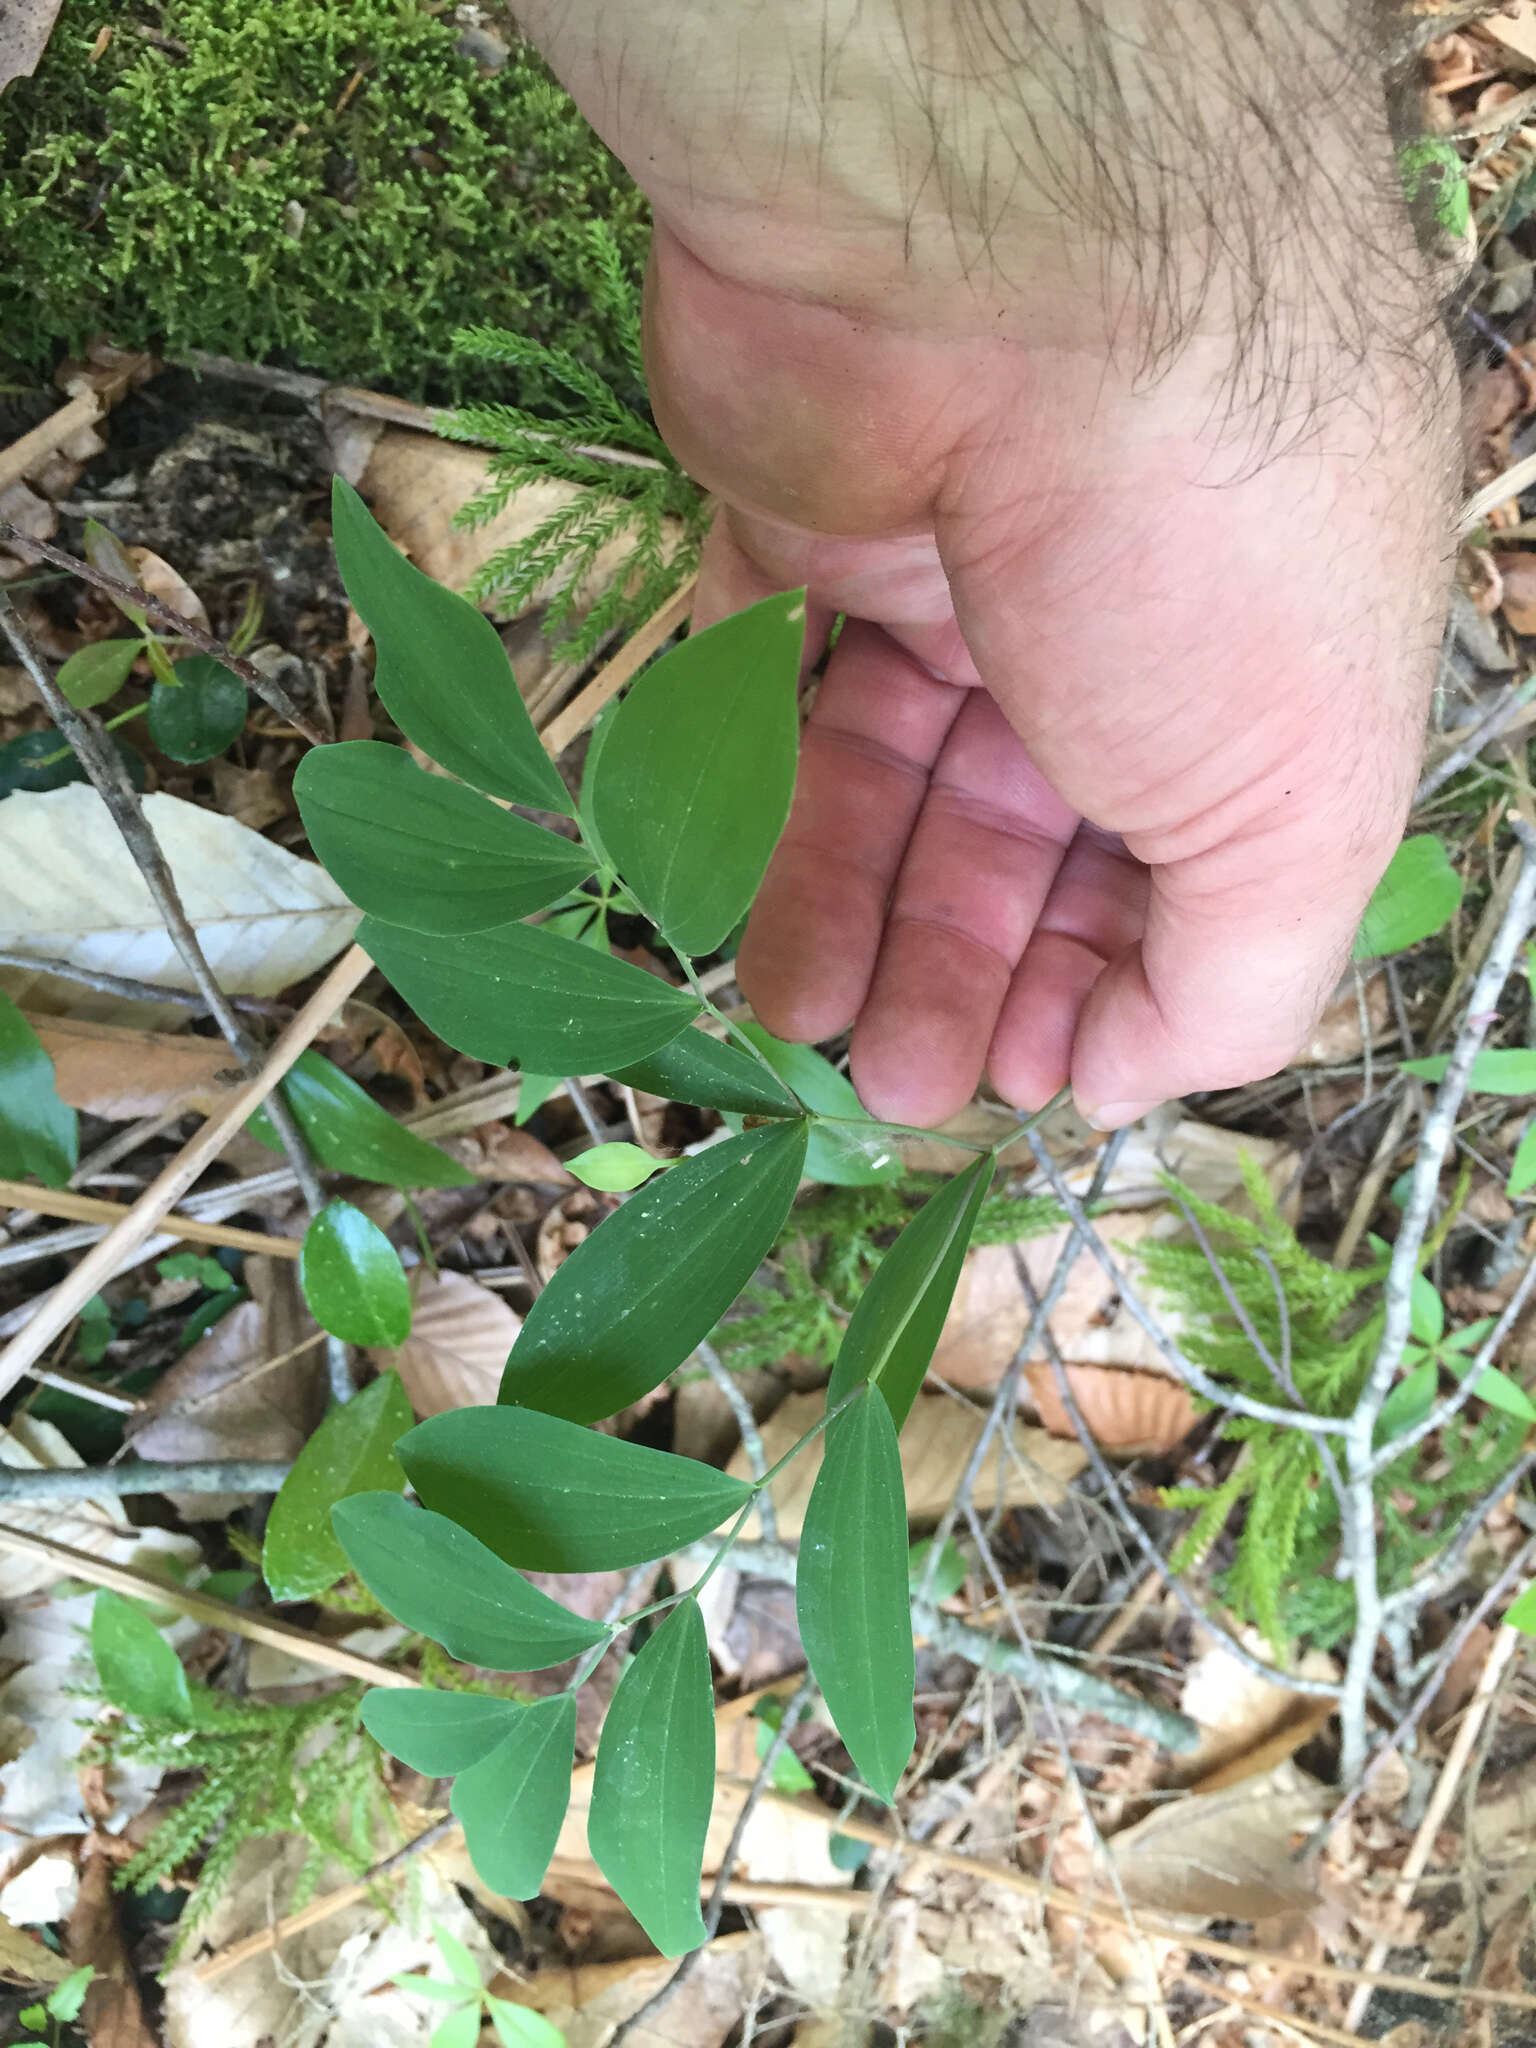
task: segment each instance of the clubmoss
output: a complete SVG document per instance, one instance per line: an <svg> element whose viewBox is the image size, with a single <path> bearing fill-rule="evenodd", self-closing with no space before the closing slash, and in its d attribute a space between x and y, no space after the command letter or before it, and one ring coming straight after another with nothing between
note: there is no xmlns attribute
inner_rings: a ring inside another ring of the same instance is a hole
<svg viewBox="0 0 1536 2048"><path fill-rule="evenodd" d="M94 334L175 353L196 348L261 362L275 359L416 395L507 394L507 371L453 362L454 329L488 321L566 348L622 389L632 381L619 339L594 318L583 288L587 221L605 219L636 278L647 238L644 201L528 47L514 42L504 68L485 72L463 53L454 21L421 0L65 0L37 76L7 88L0 108L0 377L32 376ZM524 382L522 402L547 404L561 395Z"/></svg>

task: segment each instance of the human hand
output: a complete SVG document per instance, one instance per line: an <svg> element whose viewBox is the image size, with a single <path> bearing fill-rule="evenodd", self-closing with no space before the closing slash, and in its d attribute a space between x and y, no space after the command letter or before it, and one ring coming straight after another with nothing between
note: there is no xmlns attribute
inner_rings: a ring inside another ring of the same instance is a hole
<svg viewBox="0 0 1536 2048"><path fill-rule="evenodd" d="M1259 30L1245 1L1045 0L1014 50L993 0L773 0L726 14L706 0L568 0L519 10L590 115L651 193L658 219L647 297L647 351L657 418L680 460L724 502L701 577L696 626L780 587L807 585L815 646L837 611L849 616L808 718L795 808L741 946L741 984L769 1029L814 1041L853 1025L852 1078L875 1114L929 1124L963 1106L984 1067L1006 1099L1035 1108L1068 1080L1087 1116L1115 1125L1168 1096L1256 1079L1290 1058L1336 978L1363 905L1397 841L1413 782L1445 576L1450 470L1444 360L1365 63L1363 10L1321 0Z"/></svg>

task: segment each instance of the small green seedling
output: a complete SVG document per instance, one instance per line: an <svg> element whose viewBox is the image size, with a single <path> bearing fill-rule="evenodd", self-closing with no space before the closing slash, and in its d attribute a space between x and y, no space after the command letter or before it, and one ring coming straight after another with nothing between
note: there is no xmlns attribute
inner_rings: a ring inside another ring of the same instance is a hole
<svg viewBox="0 0 1536 2048"><path fill-rule="evenodd" d="M79 2017L88 1990L96 1974L93 1965L84 1965L70 1974L50 1990L42 2001L23 2008L18 2015L20 2024L33 2033L46 2036L53 2048L57 2048L63 2026L73 2022Z"/></svg>
<svg viewBox="0 0 1536 2048"><path fill-rule="evenodd" d="M431 2035L430 2048L475 2048L487 2018L504 2048L565 2048L565 2035L534 2010L494 1996L484 1989L478 1964L464 1943L439 1923L433 1923L433 1932L449 1975L447 1980L401 1973L392 1980L403 1990L429 1999L446 2008L445 2016Z"/></svg>

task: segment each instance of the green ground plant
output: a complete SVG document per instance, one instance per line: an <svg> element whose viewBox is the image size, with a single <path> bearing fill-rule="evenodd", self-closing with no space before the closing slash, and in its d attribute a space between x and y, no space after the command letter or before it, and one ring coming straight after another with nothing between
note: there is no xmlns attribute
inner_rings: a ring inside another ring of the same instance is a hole
<svg viewBox="0 0 1536 2048"><path fill-rule="evenodd" d="M36 75L5 90L0 137L0 376L31 377L99 333L125 344L286 362L415 395L507 389L451 353L454 330L487 321L567 349L627 393L634 374L619 339L587 296L587 220L605 222L622 265L638 279L646 240L644 201L532 52L515 38L503 69L485 72L462 52L453 20L419 0L140 0L105 10L96 0L65 0ZM519 401L568 410L566 393L532 373L514 380Z"/></svg>

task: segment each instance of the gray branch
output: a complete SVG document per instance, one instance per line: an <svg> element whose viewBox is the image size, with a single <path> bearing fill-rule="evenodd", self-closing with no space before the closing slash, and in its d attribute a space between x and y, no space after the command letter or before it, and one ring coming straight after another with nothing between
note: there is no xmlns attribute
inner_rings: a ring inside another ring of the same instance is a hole
<svg viewBox="0 0 1536 2048"><path fill-rule="evenodd" d="M291 1468L288 1464L254 1460L201 1461L178 1464L129 1459L101 1468L30 1469L0 1464L0 1503L58 1503L118 1496L178 1492L276 1493Z"/></svg>

